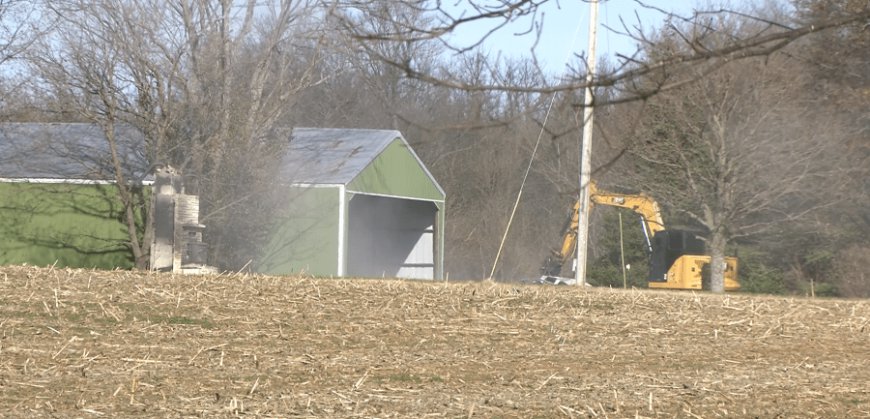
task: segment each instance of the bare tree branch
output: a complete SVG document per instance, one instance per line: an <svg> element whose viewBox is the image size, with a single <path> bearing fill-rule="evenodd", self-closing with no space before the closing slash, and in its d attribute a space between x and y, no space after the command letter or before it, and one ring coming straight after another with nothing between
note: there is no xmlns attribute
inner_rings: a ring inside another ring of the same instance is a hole
<svg viewBox="0 0 870 419"><path fill-rule="evenodd" d="M334 16L352 36L359 40L362 47L373 56L400 70L409 77L446 87L468 91L504 91L548 94L561 91L573 91L585 88L587 84L581 76L566 82L541 85L514 85L499 83L471 83L416 67L410 62L396 61L370 47L371 41L414 42L439 38L455 30L461 25L470 21L498 17L505 19L504 25L517 16L538 13L539 9L546 1L532 2L528 1L502 2L499 7L483 10L471 16L458 18L447 17L447 21L428 26L404 23L401 31L373 31L360 24L359 12L365 15L367 2L348 2L337 1ZM755 19L777 30L764 31L746 36L715 47L702 45L703 34L682 35L688 50L676 51L653 60L631 60L636 63L629 68L596 77L590 84L596 87L611 87L634 83L664 71L674 71L679 67L700 65L712 71L732 61L761 56L766 56L809 34L870 19L870 5L863 10L849 15L820 20L794 28L762 18ZM697 12L692 18L679 18L692 23L693 27L704 29L708 32L713 29L696 23L701 17L712 14L727 14L745 17L743 13L727 9L713 11ZM635 99L648 97L658 92L676 89L684 82L670 84L662 84L652 89L637 92ZM424 2L412 2L423 11L438 13L443 10L439 7L427 8L423 6ZM372 18L383 19L389 18L376 15ZM350 7L354 7L355 13L347 12ZM644 7L656 9L646 4L639 2Z"/></svg>

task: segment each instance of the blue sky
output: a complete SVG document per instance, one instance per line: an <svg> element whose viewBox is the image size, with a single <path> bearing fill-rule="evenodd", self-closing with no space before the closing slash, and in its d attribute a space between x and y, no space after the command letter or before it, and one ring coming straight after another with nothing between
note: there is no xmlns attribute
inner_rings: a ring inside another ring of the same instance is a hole
<svg viewBox="0 0 870 419"><path fill-rule="evenodd" d="M543 8L543 27L540 42L534 47L534 34L519 35L515 33L526 31L529 26L529 19L508 28L503 28L491 37L484 45L485 50L494 55L499 52L505 57L516 58L531 57L533 45L539 60L546 70L555 74L560 74L564 71L566 62L575 57L571 54L581 53L587 49L588 41L589 4L582 0L550 0ZM666 17L662 12L644 7L635 0L601 0L599 7L598 57L613 57L616 52L630 56L635 50L635 41L614 31L623 31L620 16L628 27L642 25L645 32L660 25ZM641 0L645 4L686 16L690 15L699 3L695 0ZM454 35L452 39L462 45L475 42L493 26L495 22L488 24L475 24L464 27Z"/></svg>

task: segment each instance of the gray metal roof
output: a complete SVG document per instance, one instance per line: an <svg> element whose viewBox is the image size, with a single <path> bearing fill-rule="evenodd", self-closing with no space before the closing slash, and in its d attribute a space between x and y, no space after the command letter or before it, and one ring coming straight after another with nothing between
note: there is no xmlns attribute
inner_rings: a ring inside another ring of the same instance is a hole
<svg viewBox="0 0 870 419"><path fill-rule="evenodd" d="M103 132L99 126L86 123L1 123L0 128L0 178L15 179L71 179L94 180L114 180L108 143ZM143 180L149 168L145 155L144 138L140 132L131 126L123 125L116 128L116 137L122 165L128 172L126 176L132 180Z"/></svg>
<svg viewBox="0 0 870 419"><path fill-rule="evenodd" d="M280 173L281 181L292 183L311 184L348 184L361 172L392 142L397 139L404 140L400 132L392 130L352 129L294 128L290 137L289 146L282 159Z"/></svg>
<svg viewBox="0 0 870 419"><path fill-rule="evenodd" d="M100 126L86 123L0 123L0 178L13 179L59 179L114 180L108 144ZM274 129L273 135L289 138L289 144L281 159L279 178L281 183L307 184L348 184L397 138L407 144L399 130L311 128ZM141 132L130 126L120 124L115 131L123 167L128 170L127 178L141 181L150 170L145 155L145 142Z"/></svg>

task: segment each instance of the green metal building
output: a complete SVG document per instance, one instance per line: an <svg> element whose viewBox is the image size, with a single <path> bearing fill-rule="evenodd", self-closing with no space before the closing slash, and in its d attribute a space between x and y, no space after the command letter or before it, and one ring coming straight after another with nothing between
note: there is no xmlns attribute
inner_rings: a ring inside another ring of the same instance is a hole
<svg viewBox="0 0 870 419"><path fill-rule="evenodd" d="M289 146L282 160L280 174L274 182L287 192L274 223L272 237L254 266L258 272L271 274L304 273L319 276L386 277L426 279L441 279L443 275L445 193L400 133L388 130L295 128L290 135Z"/></svg>
<svg viewBox="0 0 870 419"><path fill-rule="evenodd" d="M61 267L111 268L128 268L133 266L126 227L123 222L123 210L114 185L114 173L110 164L107 142L101 129L93 124L68 123L0 123L0 265L12 264L53 265ZM127 170L126 177L146 189L153 180L144 175L147 170L144 155L137 153L144 141L140 133L128 127L119 127L116 131L120 156Z"/></svg>
<svg viewBox="0 0 870 419"><path fill-rule="evenodd" d="M267 221L271 234L252 266L259 272L273 274L308 274L322 276L390 277L430 279L442 278L443 268L445 193L399 132L386 130L298 128L270 140L287 141L273 188L280 197L279 209ZM67 123L0 123L0 264L23 264L112 269L133 267L121 204L117 194L107 142L100 128L91 124ZM144 151L146 143L140 132L125 125L116 132L126 179L138 183L147 197L153 181ZM252 206L270 204L251 202Z"/></svg>

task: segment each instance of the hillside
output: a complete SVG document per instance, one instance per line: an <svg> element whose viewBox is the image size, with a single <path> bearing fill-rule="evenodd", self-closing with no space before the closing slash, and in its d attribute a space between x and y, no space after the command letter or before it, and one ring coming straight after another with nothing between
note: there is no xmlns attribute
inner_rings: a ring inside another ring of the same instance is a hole
<svg viewBox="0 0 870 419"><path fill-rule="evenodd" d="M0 267L0 415L15 417L96 417L103 416L206 417L222 416L297 417L870 417L870 303L866 300L820 300L748 296L508 285L488 283L434 283L379 280L341 280L239 276L185 277L139 273Z"/></svg>

